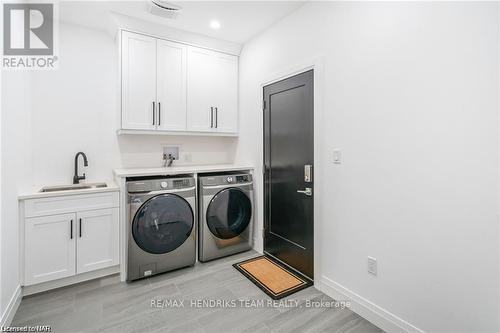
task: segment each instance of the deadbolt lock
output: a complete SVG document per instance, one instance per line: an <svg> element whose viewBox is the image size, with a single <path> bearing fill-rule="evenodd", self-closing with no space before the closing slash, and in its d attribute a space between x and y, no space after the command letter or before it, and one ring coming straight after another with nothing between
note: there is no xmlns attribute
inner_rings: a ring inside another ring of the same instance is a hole
<svg viewBox="0 0 500 333"><path fill-rule="evenodd" d="M304 168L304 182L312 182L312 165L305 165Z"/></svg>

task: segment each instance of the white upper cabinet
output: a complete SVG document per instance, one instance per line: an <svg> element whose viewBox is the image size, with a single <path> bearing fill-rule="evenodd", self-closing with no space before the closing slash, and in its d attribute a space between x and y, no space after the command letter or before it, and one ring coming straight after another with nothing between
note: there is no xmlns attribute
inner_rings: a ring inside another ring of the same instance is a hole
<svg viewBox="0 0 500 333"><path fill-rule="evenodd" d="M216 118L215 127L218 132L234 133L238 132L238 58L234 56L218 53L215 57L214 61L216 70L216 75L214 81L214 88L213 92L215 97L215 114Z"/></svg>
<svg viewBox="0 0 500 333"><path fill-rule="evenodd" d="M238 57L199 48L189 46L188 54L188 130L199 131L234 133L238 131L238 107L237 103L238 83Z"/></svg>
<svg viewBox="0 0 500 333"><path fill-rule="evenodd" d="M158 116L157 125L160 130L182 131L186 130L186 66L187 62L186 57L186 46L178 43L174 43L162 40L157 40L157 90Z"/></svg>
<svg viewBox="0 0 500 333"><path fill-rule="evenodd" d="M187 134L203 133L237 135L238 129L238 57L205 49L125 31L122 31L121 39L122 63L122 130L138 130L156 132L183 132Z"/></svg>
<svg viewBox="0 0 500 333"><path fill-rule="evenodd" d="M193 131L203 131L210 132L215 130L215 110L214 110L216 99L214 95L214 86L216 73L214 52L202 48L189 47L188 52L188 74L187 78L188 90L188 98L187 102L188 112L188 130Z"/></svg>
<svg viewBox="0 0 500 333"><path fill-rule="evenodd" d="M131 129L150 130L156 128L156 43L156 39L151 37L122 31L122 38L122 127L124 129Z"/></svg>

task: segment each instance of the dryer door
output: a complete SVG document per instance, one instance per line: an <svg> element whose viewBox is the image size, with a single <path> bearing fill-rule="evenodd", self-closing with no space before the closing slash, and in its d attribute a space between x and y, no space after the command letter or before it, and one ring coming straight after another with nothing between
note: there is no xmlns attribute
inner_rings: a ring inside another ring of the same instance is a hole
<svg viewBox="0 0 500 333"><path fill-rule="evenodd" d="M212 234L221 239L228 239L233 238L241 234L248 226L250 222L252 214L252 206L251 201L246 193L237 188L228 188L222 190L215 195L210 202L207 208L206 217L207 224Z"/></svg>
<svg viewBox="0 0 500 333"><path fill-rule="evenodd" d="M132 235L137 245L146 252L154 254L162 254L170 252L182 245L189 236L194 226L194 217L193 212L188 202L184 199L174 194L163 194L154 197L145 202L139 209L135 215L132 225Z"/></svg>

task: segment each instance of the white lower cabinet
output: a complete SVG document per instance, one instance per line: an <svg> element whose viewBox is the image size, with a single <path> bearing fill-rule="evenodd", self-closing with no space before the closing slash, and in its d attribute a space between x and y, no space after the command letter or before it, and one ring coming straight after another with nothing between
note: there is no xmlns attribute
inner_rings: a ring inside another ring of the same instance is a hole
<svg viewBox="0 0 500 333"><path fill-rule="evenodd" d="M106 209L91 211L77 213L78 229L76 252L77 256L77 268L76 273L78 274L119 264L119 249L117 245L119 240L119 229L118 208L111 209Z"/></svg>
<svg viewBox="0 0 500 333"><path fill-rule="evenodd" d="M25 226L25 284L29 285L71 276L75 274L76 270L76 249L75 226L76 213L30 218L26 219Z"/></svg>
<svg viewBox="0 0 500 333"><path fill-rule="evenodd" d="M114 266L119 264L119 221L118 192L113 193L60 197L26 200L24 204L25 212L24 229L24 285L27 286L69 277L88 272ZM51 204L50 208L54 211L54 215L45 215L50 213L50 210L33 210L34 207L46 206L48 200ZM94 209L91 208L109 205L114 207ZM44 216L33 216L38 211L42 212ZM79 201L82 205L76 205Z"/></svg>

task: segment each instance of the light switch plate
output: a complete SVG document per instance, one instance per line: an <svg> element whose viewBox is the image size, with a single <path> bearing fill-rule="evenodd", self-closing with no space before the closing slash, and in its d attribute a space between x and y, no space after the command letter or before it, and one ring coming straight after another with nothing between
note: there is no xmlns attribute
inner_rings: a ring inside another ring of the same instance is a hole
<svg viewBox="0 0 500 333"><path fill-rule="evenodd" d="M334 150L333 151L333 163L336 164L341 164L342 162L342 154L341 150L337 149L336 149Z"/></svg>

